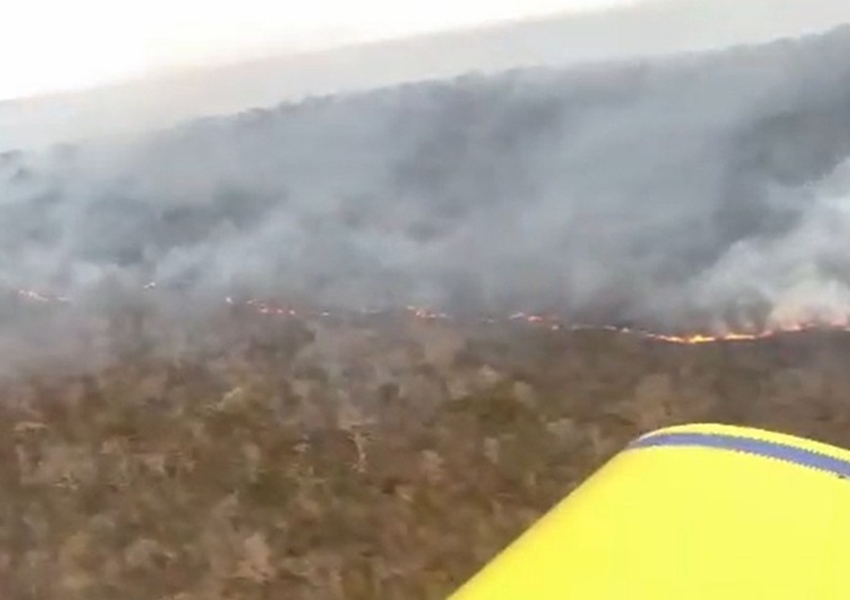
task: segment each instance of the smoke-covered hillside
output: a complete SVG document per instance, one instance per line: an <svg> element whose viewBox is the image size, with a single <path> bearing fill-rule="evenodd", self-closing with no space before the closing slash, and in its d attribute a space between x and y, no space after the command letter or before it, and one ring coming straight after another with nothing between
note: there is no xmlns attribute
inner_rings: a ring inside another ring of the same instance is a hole
<svg viewBox="0 0 850 600"><path fill-rule="evenodd" d="M44 154L4 153L0 162L0 277L7 286L54 290L71 295L115 277L137 287L151 280L224 294L237 287L263 293L304 294L322 303L355 306L417 303L478 310L549 309L583 321L633 321L655 327L764 325L778 322L844 318L850 307L850 28L841 28L825 35L703 55L575 69L518 70L491 77L475 76L320 99L218 119L208 119L132 140L57 147Z"/></svg>

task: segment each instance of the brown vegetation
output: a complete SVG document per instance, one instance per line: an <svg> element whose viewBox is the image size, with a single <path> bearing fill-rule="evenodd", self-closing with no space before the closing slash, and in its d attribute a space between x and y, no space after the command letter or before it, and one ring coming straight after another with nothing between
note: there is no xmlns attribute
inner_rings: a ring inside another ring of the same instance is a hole
<svg viewBox="0 0 850 600"><path fill-rule="evenodd" d="M114 360L95 371L17 376L3 382L0 417L0 597L14 599L221 599L225 598L348 599L436 599L444 597L605 460L640 433L665 425L696 420L758 425L850 446L850 372L844 366L850 354L850 333L808 332L755 341L682 346L609 331L553 331L524 324L459 325L388 316L342 323L232 314L218 316L203 325L206 341L171 353L154 352L137 338L113 346Z"/></svg>

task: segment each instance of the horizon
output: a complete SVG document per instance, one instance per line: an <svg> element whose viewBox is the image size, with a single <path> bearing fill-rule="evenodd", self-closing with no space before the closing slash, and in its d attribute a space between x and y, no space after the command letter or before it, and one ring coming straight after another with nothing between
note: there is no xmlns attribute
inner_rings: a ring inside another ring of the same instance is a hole
<svg viewBox="0 0 850 600"><path fill-rule="evenodd" d="M255 53L235 52L227 59L176 64L139 74L130 74L102 83L0 100L0 152L20 148L45 148L57 143L130 134L170 127L188 120L301 101L312 96L335 95L420 81L449 79L467 73L491 74L523 67L564 67L717 50L734 46L751 45L821 33L850 22L850 3L837 0L751 0L745 5L735 0L626 0L621 7L604 10L585 10L497 22L481 21L480 25L388 39L354 42L340 37L333 48L311 48L286 52L279 48Z"/></svg>
<svg viewBox="0 0 850 600"><path fill-rule="evenodd" d="M292 11L262 0L220 3L212 10L199 0L183 0L178 3L156 0L118 12L101 0L82 0L70 8L57 0L41 0L17 5L0 26L0 103L119 84L188 68L223 65L241 61L330 50L354 44L365 44L542 19L620 8L654 0L502 0L496 3L432 1L416 6L406 2L403 10L384 0L370 0L354 9L338 0L318 0ZM380 21L368 17L376 12L383 16ZM47 22L43 13L59 17Z"/></svg>

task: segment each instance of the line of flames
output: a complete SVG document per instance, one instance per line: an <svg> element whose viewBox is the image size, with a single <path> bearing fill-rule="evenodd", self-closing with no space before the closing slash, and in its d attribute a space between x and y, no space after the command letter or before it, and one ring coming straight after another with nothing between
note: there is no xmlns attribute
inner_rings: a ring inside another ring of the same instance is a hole
<svg viewBox="0 0 850 600"><path fill-rule="evenodd" d="M779 334L824 329L850 331L850 320L844 319L838 321L823 323L789 323L778 327L757 332L730 332L715 334L699 333L676 335L633 329L626 327L579 325L568 325L557 317L523 312L516 312L504 318L483 318L482 322L494 324L501 322L519 322L547 328L553 331L604 330L620 333L637 335L646 339L673 344L694 345L721 342L752 341L772 337ZM229 305L246 307L259 314L287 317L331 317L335 315L327 310L308 314L291 306L277 304L252 298L238 301L231 296L226 296L224 302ZM73 303L73 299L67 296L21 288L17 290L18 296L24 300L38 303L65 304ZM426 307L407 305L404 310L415 319L426 321L448 321L453 319L449 314ZM156 282L150 282L142 289L149 290L157 288ZM375 311L363 311L367 314Z"/></svg>

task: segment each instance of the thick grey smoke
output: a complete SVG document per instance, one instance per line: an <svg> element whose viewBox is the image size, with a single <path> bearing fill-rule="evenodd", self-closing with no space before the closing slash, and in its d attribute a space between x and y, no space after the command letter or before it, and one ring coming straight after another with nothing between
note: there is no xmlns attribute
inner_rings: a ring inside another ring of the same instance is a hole
<svg viewBox="0 0 850 600"><path fill-rule="evenodd" d="M763 325L768 321L804 318L834 320L850 312L850 30L842 27L825 35L700 55L583 68L518 70L491 77L473 76L320 99L225 118L207 119L134 140L56 147L43 154L7 153L0 157L0 283L78 295L114 279L141 286L148 281L223 294L235 288L261 293L298 294L324 304L356 306L420 303L479 310L550 309L584 321L633 321L652 326Z"/></svg>

